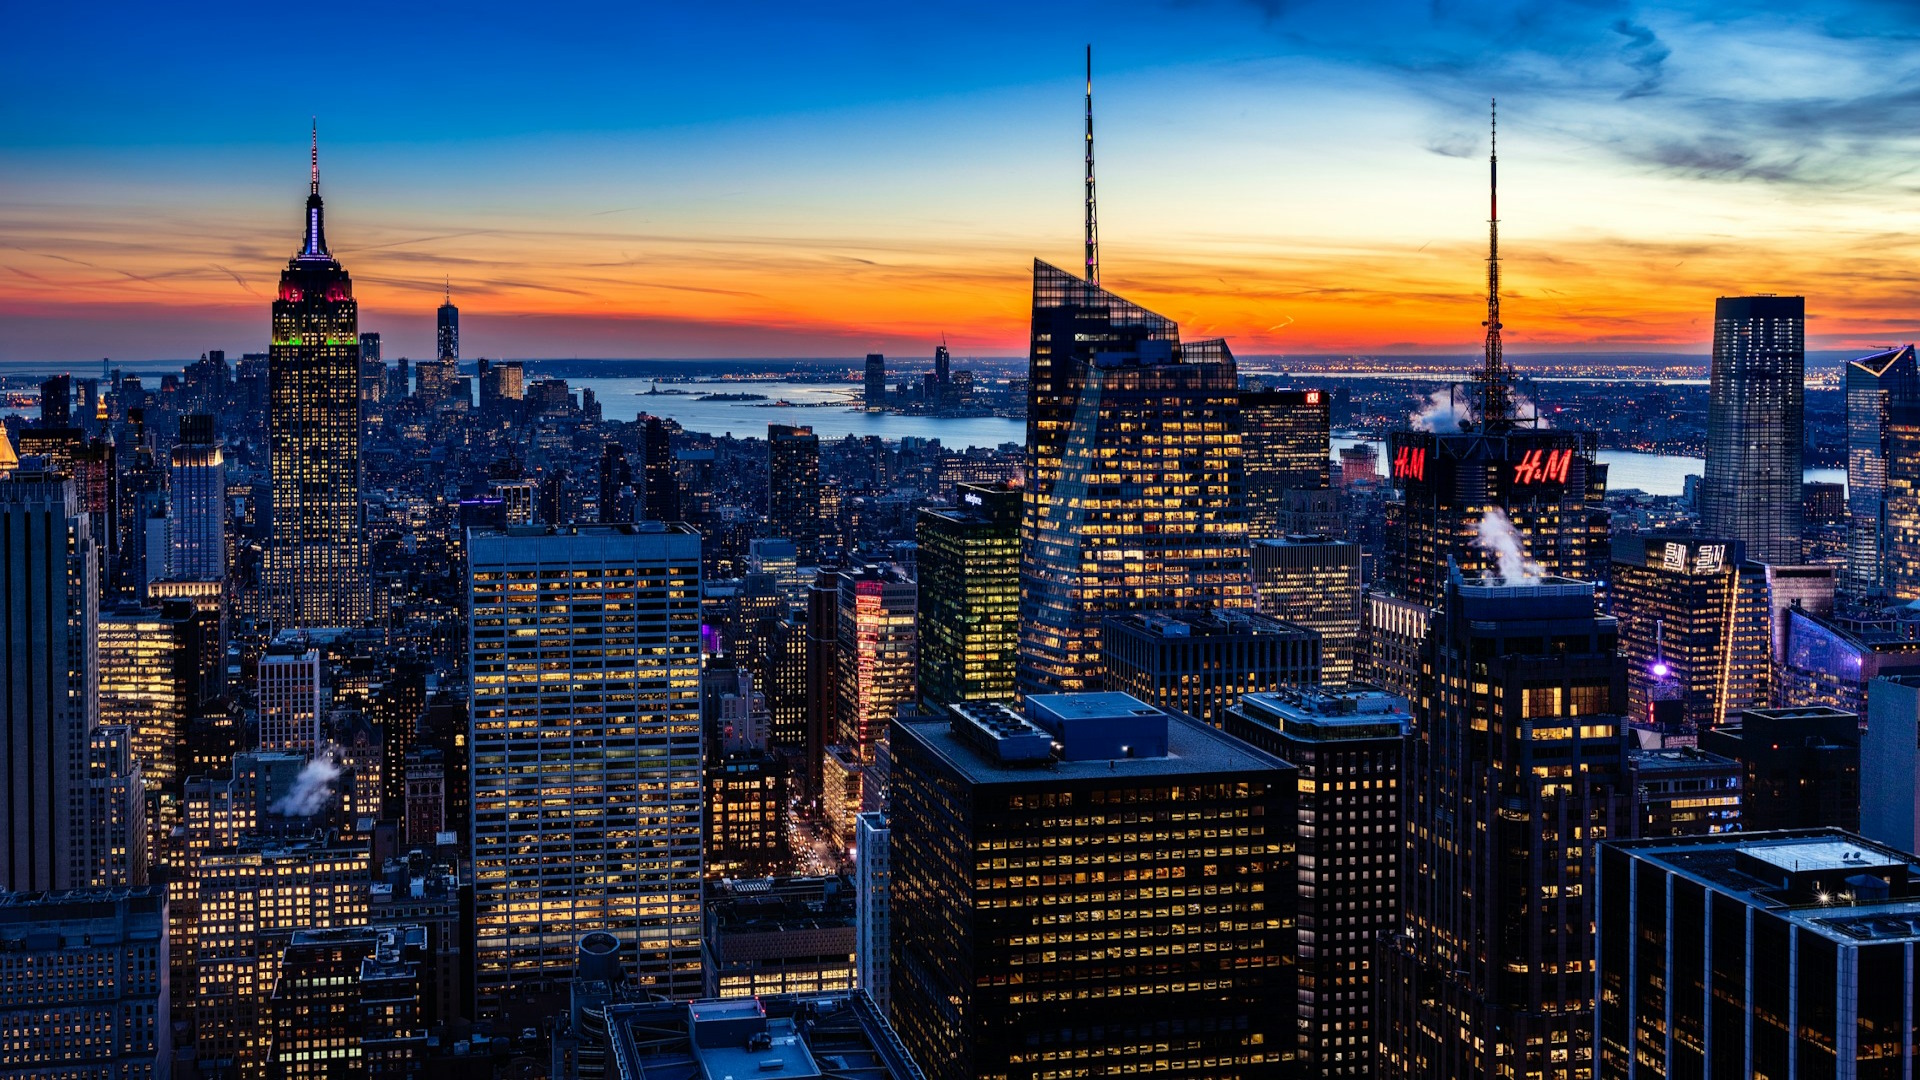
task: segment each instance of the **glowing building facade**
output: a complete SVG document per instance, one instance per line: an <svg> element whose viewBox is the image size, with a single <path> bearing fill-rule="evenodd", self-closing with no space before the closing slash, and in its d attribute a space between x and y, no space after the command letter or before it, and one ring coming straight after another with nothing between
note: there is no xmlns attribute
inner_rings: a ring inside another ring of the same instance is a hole
<svg viewBox="0 0 1920 1080"><path fill-rule="evenodd" d="M367 615L368 603L360 494L361 406L359 396L360 347L351 279L328 250L324 233L316 139L303 245L283 272L273 311L268 367L270 460L273 533L267 556L269 613L281 627L356 626Z"/></svg>
<svg viewBox="0 0 1920 1080"><path fill-rule="evenodd" d="M11 1078L98 1077L151 1080L167 1077L172 1064L167 897L161 886L0 894L0 1032L0 1074Z"/></svg>
<svg viewBox="0 0 1920 1080"><path fill-rule="evenodd" d="M1245 552L1246 531L1236 362L1222 340L1180 343L1176 323L1038 260L1034 272L1025 501L1023 508L1019 687L1022 693L1077 692L1099 686L1101 625L1108 616L1177 607L1247 606L1253 599Z"/></svg>
<svg viewBox="0 0 1920 1080"><path fill-rule="evenodd" d="M1331 458L1329 396L1318 388L1245 391L1239 394L1249 537L1257 539L1281 536L1286 491L1328 489Z"/></svg>
<svg viewBox="0 0 1920 1080"><path fill-rule="evenodd" d="M1294 535L1270 539L1255 539L1250 546L1251 566L1258 608L1263 614L1316 631L1320 638L1320 684L1339 687L1354 680L1361 627L1362 579L1360 545L1320 535Z"/></svg>
<svg viewBox="0 0 1920 1080"><path fill-rule="evenodd" d="M872 763L889 724L901 706L913 699L919 657L916 618L918 586L902 568L890 563L863 567L840 574L838 619L840 685L837 742L848 747L862 763Z"/></svg>
<svg viewBox="0 0 1920 1080"><path fill-rule="evenodd" d="M206 582L223 581L227 575L227 514L225 462L222 447L214 433L213 418L204 414L182 417L179 439L171 450L169 482L169 542L164 576L173 580Z"/></svg>
<svg viewBox="0 0 1920 1080"><path fill-rule="evenodd" d="M321 747L324 694L320 650L302 645L275 644L261 657L257 665L258 748L264 751L285 751L311 756Z"/></svg>
<svg viewBox="0 0 1920 1080"><path fill-rule="evenodd" d="M1896 414L1920 409L1920 371L1913 344L1868 355L1848 363L1844 369L1847 437L1847 557L1845 578L1848 588L1865 595L1883 594L1887 580L1888 487L1892 472L1920 470L1920 463L1896 461L1893 454L1893 430ZM1901 599L1920 599L1920 594Z"/></svg>
<svg viewBox="0 0 1920 1080"><path fill-rule="evenodd" d="M1699 502L1704 535L1742 542L1748 557L1762 563L1792 565L1802 563L1805 300L1796 296L1719 297L1716 301L1709 399L1707 454Z"/></svg>
<svg viewBox="0 0 1920 1080"><path fill-rule="evenodd" d="M1634 534L1614 543L1612 612L1620 623L1620 652L1627 665L1627 714L1632 726L1687 741L1728 721L1742 710L1767 706L1771 699L1771 614L1764 566L1743 559L1741 545L1682 535Z"/></svg>
<svg viewBox="0 0 1920 1080"><path fill-rule="evenodd" d="M469 539L471 724L469 744L477 998L482 1016L512 1015L516 994L552 991L571 977L578 940L594 930L615 935L628 968L650 992L676 997L700 990L703 746L700 706L700 538L689 526L645 524L476 530Z"/></svg>
<svg viewBox="0 0 1920 1080"><path fill-rule="evenodd" d="M920 698L929 704L1008 699L1013 695L1019 632L1019 527L1021 492L1003 485L962 484L957 507L921 510L917 528L918 628L920 655L918 678Z"/></svg>

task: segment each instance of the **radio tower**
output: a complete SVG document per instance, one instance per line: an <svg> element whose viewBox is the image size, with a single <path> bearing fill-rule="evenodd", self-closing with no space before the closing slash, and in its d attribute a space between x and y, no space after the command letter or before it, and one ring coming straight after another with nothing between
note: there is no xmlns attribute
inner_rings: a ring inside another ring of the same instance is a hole
<svg viewBox="0 0 1920 1080"><path fill-rule="evenodd" d="M1481 378L1482 390L1481 427L1487 433L1498 433L1512 428L1511 393L1504 363L1501 333L1497 190L1497 100L1490 103L1491 128L1490 147L1490 229L1487 280L1487 307L1484 369Z"/></svg>
<svg viewBox="0 0 1920 1080"><path fill-rule="evenodd" d="M1089 43L1086 54L1086 115L1085 138L1085 177L1086 197L1085 246L1086 279L1090 284L1099 285L1097 222L1095 191L1093 117L1091 87L1091 47Z"/></svg>

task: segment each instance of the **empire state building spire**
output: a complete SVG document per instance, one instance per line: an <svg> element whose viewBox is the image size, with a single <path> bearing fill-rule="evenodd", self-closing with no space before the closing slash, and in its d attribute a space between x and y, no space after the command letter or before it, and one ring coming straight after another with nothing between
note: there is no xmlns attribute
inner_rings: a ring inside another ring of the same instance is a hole
<svg viewBox="0 0 1920 1080"><path fill-rule="evenodd" d="M1095 192L1093 115L1091 87L1091 47L1089 43L1086 55L1085 185L1085 255L1086 279L1090 284L1099 285L1099 276L1097 220Z"/></svg>
<svg viewBox="0 0 1920 1080"><path fill-rule="evenodd" d="M313 122L311 151L310 193L306 205L307 219L303 246L296 259L310 261L331 261L332 257L328 251L324 236L323 203L320 193L320 178L318 161L317 118Z"/></svg>
<svg viewBox="0 0 1920 1080"><path fill-rule="evenodd" d="M1487 279L1487 307L1484 369L1481 377L1482 389L1481 425L1484 431L1498 432L1510 429L1513 425L1509 376L1504 364L1501 330L1497 189L1497 101L1490 103L1490 231Z"/></svg>

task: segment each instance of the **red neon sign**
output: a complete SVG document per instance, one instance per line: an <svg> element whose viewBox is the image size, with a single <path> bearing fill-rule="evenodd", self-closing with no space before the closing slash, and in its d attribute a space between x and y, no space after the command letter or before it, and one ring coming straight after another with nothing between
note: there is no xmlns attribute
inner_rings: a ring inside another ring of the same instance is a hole
<svg viewBox="0 0 1920 1080"><path fill-rule="evenodd" d="M1424 479L1425 451L1423 447L1402 446L1396 451L1393 463L1393 474L1395 478L1420 480Z"/></svg>
<svg viewBox="0 0 1920 1080"><path fill-rule="evenodd" d="M1316 390L1306 391L1305 398L1306 404L1313 405L1319 404L1321 400L1321 392Z"/></svg>
<svg viewBox="0 0 1920 1080"><path fill-rule="evenodd" d="M1573 453L1572 449L1561 449L1546 451L1536 449L1527 452L1515 467L1514 480L1517 485L1525 485L1549 482L1565 483L1568 479Z"/></svg>

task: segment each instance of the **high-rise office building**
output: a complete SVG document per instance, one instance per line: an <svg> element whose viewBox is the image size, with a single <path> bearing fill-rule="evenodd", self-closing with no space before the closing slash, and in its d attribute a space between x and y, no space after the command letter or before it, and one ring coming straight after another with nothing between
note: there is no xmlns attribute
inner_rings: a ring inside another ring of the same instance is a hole
<svg viewBox="0 0 1920 1080"><path fill-rule="evenodd" d="M1028 716L999 703L958 705L951 720L898 718L891 731L891 1016L910 1053L934 1080L996 1076L1010 1079L1125 1073L1222 1078L1288 1076L1297 1055L1294 972L1294 768L1196 720L1154 708L1123 693L1030 696Z"/></svg>
<svg viewBox="0 0 1920 1080"><path fill-rule="evenodd" d="M821 569L808 589L804 631L806 712L804 746L808 793L817 796L822 792L822 767L825 750L838 736L837 718L840 696L839 596L841 575L838 571Z"/></svg>
<svg viewBox="0 0 1920 1080"><path fill-rule="evenodd" d="M1320 535L1291 535L1270 539L1254 539L1250 545L1250 559L1257 606L1263 614L1313 630L1320 635L1320 684L1339 687L1354 680L1361 625L1362 578L1360 545Z"/></svg>
<svg viewBox="0 0 1920 1080"><path fill-rule="evenodd" d="M1100 627L1109 616L1174 607L1245 606L1253 599L1247 572L1237 370L1224 341L1180 342L1176 323L1036 259L1034 275L1027 429L1027 480L1022 529L1020 687L1023 693L1083 691L1100 685Z"/></svg>
<svg viewBox="0 0 1920 1080"><path fill-rule="evenodd" d="M963 701L1006 700L1013 696L1018 641L1021 491L1004 485L962 484L956 507L922 509L917 523L919 602L919 695L929 706Z"/></svg>
<svg viewBox="0 0 1920 1080"><path fill-rule="evenodd" d="M1620 624L1620 653L1626 662L1629 723L1637 729L1686 739L1727 722L1741 711L1771 702L1771 616L1764 565L1742 559L1741 545L1676 534L1643 533L1623 536L1613 544L1612 611Z"/></svg>
<svg viewBox="0 0 1920 1080"><path fill-rule="evenodd" d="M1296 999L1302 1071L1308 1076L1373 1076L1373 948L1380 935L1398 927L1401 847L1401 774L1409 714L1408 701L1373 689L1248 694L1226 710L1223 727L1229 733L1279 757L1298 768L1297 840L1298 993Z"/></svg>
<svg viewBox="0 0 1920 1080"><path fill-rule="evenodd" d="M838 728L834 741L850 748L862 763L872 763L889 724L901 706L913 699L920 654L916 626L917 584L901 567L891 563L865 566L840 574L838 616L840 696L836 712Z"/></svg>
<svg viewBox="0 0 1920 1080"><path fill-rule="evenodd" d="M1859 828L1861 804L1862 735L1857 714L1825 706L1749 709L1727 724L1700 737L1700 748L1738 762L1742 768L1742 825L1749 831L1830 827L1852 830Z"/></svg>
<svg viewBox="0 0 1920 1080"><path fill-rule="evenodd" d="M272 482L272 539L267 554L270 615L282 627L354 626L364 619L368 606L360 499L361 408L358 394L360 358L356 304L349 275L329 252L324 234L316 133L303 244L283 272L274 310L269 357L269 453Z"/></svg>
<svg viewBox="0 0 1920 1080"><path fill-rule="evenodd" d="M1920 676L1909 675L1878 678L1869 686L1867 726L1861 736L1861 796L1859 831L1868 837L1909 853L1920 847Z"/></svg>
<svg viewBox="0 0 1920 1080"><path fill-rule="evenodd" d="M386 394L387 382L387 372L382 358L381 337L378 332L361 332L359 336L360 344L360 397L366 417L370 419L377 417Z"/></svg>
<svg viewBox="0 0 1920 1080"><path fill-rule="evenodd" d="M168 939L168 901L164 886L146 886L0 893L0 1032L0 1077L107 1077L154 1080L168 1076L173 1058Z"/></svg>
<svg viewBox="0 0 1920 1080"><path fill-rule="evenodd" d="M599 469L598 520L603 523L627 523L637 520L638 515L631 467L623 447L618 441L608 441L603 447Z"/></svg>
<svg viewBox="0 0 1920 1080"><path fill-rule="evenodd" d="M885 359L883 354L871 353L865 356L864 379L864 405L868 411L880 411L885 407L887 395Z"/></svg>
<svg viewBox="0 0 1920 1080"><path fill-rule="evenodd" d="M1375 974L1377 1076L1394 1077L1530 1076L1579 1080L1593 1075L1592 850L1599 841L1632 833L1632 793L1627 784L1627 742L1619 714L1624 704L1624 675L1614 651L1617 623L1598 613L1592 584L1551 577L1529 585L1467 578L1453 572L1428 639L1422 694L1416 706L1404 772L1401 931L1382 940Z"/></svg>
<svg viewBox="0 0 1920 1080"><path fill-rule="evenodd" d="M1243 609L1169 610L1109 617L1101 637L1102 683L1108 690L1127 693L1160 708L1180 712L1220 727L1225 710L1243 695L1317 684L1320 678L1321 644L1315 631Z"/></svg>
<svg viewBox="0 0 1920 1080"><path fill-rule="evenodd" d="M644 516L650 520L675 522L683 520L669 422L649 415L645 420L643 439Z"/></svg>
<svg viewBox="0 0 1920 1080"><path fill-rule="evenodd" d="M594 930L612 933L640 986L673 997L699 992L702 790L700 539L687 525L538 527L476 532L469 538L471 719L470 753L477 999L482 1015L513 1015L518 994L554 990L570 976L579 937ZM539 851L537 864L524 863L528 851Z"/></svg>
<svg viewBox="0 0 1920 1080"><path fill-rule="evenodd" d="M1258 539L1281 536L1286 491L1328 489L1331 458L1329 396L1319 389L1282 389L1244 392L1239 394L1249 538Z"/></svg>
<svg viewBox="0 0 1920 1080"><path fill-rule="evenodd" d="M1629 772L1635 797L1636 823L1632 835L1644 838L1665 836L1706 835L1742 829L1744 769L1737 761L1691 746L1655 748L1632 748L1629 757Z"/></svg>
<svg viewBox="0 0 1920 1080"><path fill-rule="evenodd" d="M225 462L222 447L214 432L213 416L193 414L181 418L179 438L172 448L169 475L169 542L164 577L186 581L223 581L227 575L227 510Z"/></svg>
<svg viewBox="0 0 1920 1080"><path fill-rule="evenodd" d="M0 733L0 795L4 795L4 862L0 882L5 891L45 891L85 887L91 875L87 814L91 742L97 721L97 678L98 565L88 516L82 509L73 482L60 474L19 469L0 482L0 568L8 601L0 615L0 700L6 703Z"/></svg>
<svg viewBox="0 0 1920 1080"><path fill-rule="evenodd" d="M820 443L811 427L770 424L768 431L769 457L769 525L772 535L794 541L799 565L819 565L821 532Z"/></svg>
<svg viewBox="0 0 1920 1080"><path fill-rule="evenodd" d="M1802 471L1804 432L1804 352L1805 300L1796 296L1723 297L1716 299L1705 471L1699 499L1704 534L1744 544L1748 558L1767 564L1799 564L1802 560Z"/></svg>
<svg viewBox="0 0 1920 1080"><path fill-rule="evenodd" d="M1776 609L1776 625L1784 640L1776 659L1773 701L1780 709L1825 706L1861 716L1868 712L1868 687L1874 678L1899 674L1920 674L1920 641L1887 624L1861 624L1830 615L1822 617L1800 607Z"/></svg>
<svg viewBox="0 0 1920 1080"><path fill-rule="evenodd" d="M427 1051L422 1005L423 985L421 966L425 951L424 927L366 927L298 931L288 941L265 1017L271 1042L264 1075L272 1080L347 1077L404 1077L417 1075Z"/></svg>
<svg viewBox="0 0 1920 1080"><path fill-rule="evenodd" d="M437 359L444 361L459 361L460 350L459 310L451 301L449 282L443 297L443 304L436 310L436 327Z"/></svg>
<svg viewBox="0 0 1920 1080"><path fill-rule="evenodd" d="M98 621L99 715L101 724L126 726L131 732L133 750L148 788L168 795L176 807L185 777L182 757L189 713L197 704L197 629L190 606L176 603L161 611L126 605L100 613Z"/></svg>
<svg viewBox="0 0 1920 1080"><path fill-rule="evenodd" d="M1887 421L1888 464L1882 521L1883 588L1886 595L1902 601L1920 600L1920 401L1901 404L1890 409Z"/></svg>
<svg viewBox="0 0 1920 1080"><path fill-rule="evenodd" d="M1606 1080L1663 1077L1905 1077L1911 1069L1919 1010L1914 992L1912 956L1920 940L1920 863L1910 854L1837 829L1632 840L1600 845L1595 886L1598 953L1588 981L1597 983L1598 1075Z"/></svg>
<svg viewBox="0 0 1920 1080"><path fill-rule="evenodd" d="M73 391L71 375L62 373L49 378L41 384L40 412L41 426L47 428L66 428L72 424L72 401Z"/></svg>
<svg viewBox="0 0 1920 1080"><path fill-rule="evenodd" d="M854 856L855 860L854 883L856 902L856 986L872 1000L883 1016L890 1013L891 989L890 946L892 933L891 834L884 811L868 811L856 817Z"/></svg>
<svg viewBox="0 0 1920 1080"><path fill-rule="evenodd" d="M790 877L755 875L743 880L716 880L708 882L703 940L704 996L723 999L794 993L830 993L851 991L855 985L855 897L850 879L844 876Z"/></svg>
<svg viewBox="0 0 1920 1080"><path fill-rule="evenodd" d="M312 756L321 748L323 707L325 698L320 651L303 643L274 643L259 659L256 669L259 750L284 751Z"/></svg>

